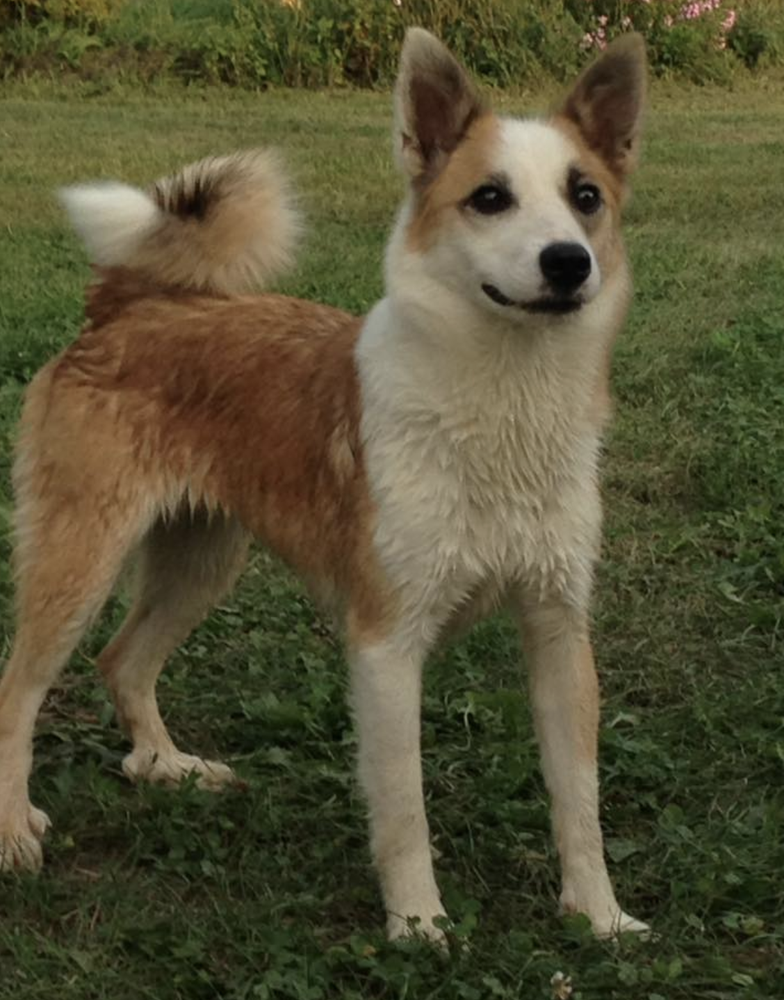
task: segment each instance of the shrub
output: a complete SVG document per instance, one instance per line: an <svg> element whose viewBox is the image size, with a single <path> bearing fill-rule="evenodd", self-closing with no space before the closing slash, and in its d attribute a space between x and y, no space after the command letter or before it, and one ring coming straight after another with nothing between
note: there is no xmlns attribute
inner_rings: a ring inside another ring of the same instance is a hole
<svg viewBox="0 0 784 1000"><path fill-rule="evenodd" d="M728 37L728 45L735 54L748 68L753 69L766 64L781 64L784 60L784 7L779 0L749 0L738 8L736 22Z"/></svg>
<svg viewBox="0 0 784 1000"><path fill-rule="evenodd" d="M104 23L117 13L126 0L0 0L0 15L6 23L21 23L37 24L44 20L48 20L71 25L76 24L83 25Z"/></svg>
<svg viewBox="0 0 784 1000"><path fill-rule="evenodd" d="M560 79L573 75L589 54L620 32L636 28L645 34L655 72L683 74L697 81L726 80L736 66L756 67L784 61L784 15L779 0L443 0L123 0L0 0L0 57L5 75L49 67L65 67L88 75L102 60L108 74L124 67L137 76L171 74L184 78L253 88L273 84L314 87L348 84L363 87L386 86L393 78L405 26L418 23L436 32L475 73L491 84L510 88L549 77Z"/></svg>
<svg viewBox="0 0 784 1000"><path fill-rule="evenodd" d="M697 82L726 79L734 64L726 57L727 39L737 19L737 0L595 0L569 0L568 6L575 18L589 27L580 43L585 50L603 48L612 37L625 31L638 30L646 36L651 63L657 73L681 72Z"/></svg>
<svg viewBox="0 0 784 1000"><path fill-rule="evenodd" d="M579 27L559 2L502 0L475 2L468 0L404 0L400 8L389 0L305 0L298 6L241 2L237 7L255 17L261 45L270 53L270 75L281 83L310 85L345 82L361 86L388 84L394 77L400 45L407 24L421 24L437 33L468 66L487 81L500 86L515 86L544 74L550 75L573 71L579 61Z"/></svg>

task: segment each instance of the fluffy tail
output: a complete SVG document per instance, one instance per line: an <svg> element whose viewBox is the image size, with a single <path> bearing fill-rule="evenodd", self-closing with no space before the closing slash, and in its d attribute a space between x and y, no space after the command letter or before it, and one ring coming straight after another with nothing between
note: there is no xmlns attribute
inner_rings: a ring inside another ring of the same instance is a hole
<svg viewBox="0 0 784 1000"><path fill-rule="evenodd" d="M248 151L222 157L211 157L186 167L176 174L158 181L146 192L118 182L83 184L61 190L60 197L95 264L109 267L120 266L140 272L159 285L181 287L218 294L232 294L263 286L290 265L300 224L289 186L276 157L268 151Z"/></svg>

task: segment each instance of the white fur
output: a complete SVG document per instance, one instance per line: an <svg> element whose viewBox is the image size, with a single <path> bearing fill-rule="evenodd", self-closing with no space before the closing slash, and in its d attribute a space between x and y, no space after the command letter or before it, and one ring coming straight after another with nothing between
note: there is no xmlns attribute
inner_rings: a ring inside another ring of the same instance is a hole
<svg viewBox="0 0 784 1000"><path fill-rule="evenodd" d="M542 122L504 119L492 172L506 175L520 204L501 215L485 216L469 213L453 213L448 229L426 253L411 253L405 246L405 235L412 206L411 198L404 206L387 253L386 268L387 288L390 296L403 303L416 302L434 316L443 308L462 313L466 306L474 305L482 322L480 336L484 339L489 310L507 322L528 326L552 328L553 317L508 308L489 301L481 286L485 281L495 285L510 299L527 303L541 298L547 290L539 264L540 253L548 244L560 241L580 243L590 254L592 264L591 275L580 290L581 299L590 304L603 285L600 269L591 245L565 200L563 190L569 167L578 157L577 151L561 132ZM467 324L458 324L458 336Z"/></svg>
<svg viewBox="0 0 784 1000"><path fill-rule="evenodd" d="M561 241L579 243L589 252L592 266L590 276L580 289L580 296L586 304L593 300L601 289L602 278L597 260L581 226L564 197L564 182L570 166L577 158L577 151L561 132L542 122L507 119L502 122L501 140L494 168L510 178L519 203L515 209L499 218L467 215L463 217L470 227L470 239L460 241L476 273L481 279L497 285L509 298L522 302L536 300L547 291L539 263L540 254L549 244ZM524 323L531 318L521 311L518 318ZM473 289L479 295L480 282ZM496 305L497 310L509 310Z"/></svg>
<svg viewBox="0 0 784 1000"><path fill-rule="evenodd" d="M564 200L564 179L576 153L562 133L540 122L504 121L493 170L508 175L521 206L504 218L455 216L426 251L413 250L405 236L412 204L404 205L387 252L387 296L368 315L356 350L363 397L362 431L370 486L377 509L375 552L401 600L396 633L388 643L354 652L354 687L360 737L360 775L369 800L374 848L393 932L399 930L401 917L417 916L432 935L432 914L441 912L431 866L421 788L418 673L427 651L455 618L463 619L512 597L518 608L551 607L558 623L546 664L534 663L532 692L564 872L563 905L587 912L600 935L636 925L618 907L604 866L595 768L580 764L572 688L580 679L574 654L587 623L594 565L599 552L601 515L596 476L601 433L590 412L601 364L626 302L628 278L625 270L602 276L587 238ZM542 296L539 254L545 245L558 240L580 241L591 252L593 267L581 311L563 316L533 314L496 305L481 291L482 282L490 281L511 298L525 300Z"/></svg>
<svg viewBox="0 0 784 1000"><path fill-rule="evenodd" d="M408 933L408 918L415 917L421 922L420 931L438 941L444 936L433 924L433 919L444 914L433 872L421 775L419 710L424 649L410 650L405 637L393 635L383 641L351 651L352 691L360 744L359 775L370 805L371 845L379 869L388 917L388 934L394 938Z"/></svg>
<svg viewBox="0 0 784 1000"><path fill-rule="evenodd" d="M542 596L556 596L572 607L587 611L600 528L596 465L600 431L587 415L611 331L625 300L626 272L609 276L603 285L595 267L590 302L577 313L553 317L497 306L481 290L481 282L509 275L503 288L523 297L535 286L539 250L549 242L582 236L559 191L571 153L567 143L556 130L536 122L507 122L498 168L513 176L516 188L532 192L537 209L499 223L503 252L496 251L492 234L452 231L424 253L411 251L404 236L411 206L404 206L387 253L387 297L371 311L356 350L364 394L363 433L372 489L379 511L376 544L384 569L410 598L412 608L431 608L438 624L484 586L502 592L518 581Z"/></svg>
<svg viewBox="0 0 784 1000"><path fill-rule="evenodd" d="M135 256L145 241L161 223L163 214L151 197L141 190L120 182L98 182L69 187L59 190L60 199L68 213L72 224L82 239L92 260L101 266L118 266Z"/></svg>
<svg viewBox="0 0 784 1000"><path fill-rule="evenodd" d="M59 195L95 263L105 266L122 266L141 273L161 287L179 287L227 295L265 287L292 263L293 251L301 231L301 222L287 178L276 155L269 150L255 149L219 157L209 157L186 166L175 175L159 179L150 194L121 183L111 182L76 186L62 190Z"/></svg>

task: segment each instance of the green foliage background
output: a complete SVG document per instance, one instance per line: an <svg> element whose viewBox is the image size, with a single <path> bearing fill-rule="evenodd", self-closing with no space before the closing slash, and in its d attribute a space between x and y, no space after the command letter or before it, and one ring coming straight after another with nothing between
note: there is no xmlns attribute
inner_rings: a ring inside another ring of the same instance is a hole
<svg viewBox="0 0 784 1000"><path fill-rule="evenodd" d="M681 74L697 82L716 81L727 83L742 69L762 69L784 62L784 6L777 0L723 0L719 9L688 21L681 16L682 0L418 0L319 0L143 0L0 0L0 70L5 77L66 71L94 79L111 75L147 79L169 76L253 88L275 85L318 87L349 84L364 87L386 86L393 78L404 27L418 23L436 32L476 74L496 86L508 88L540 84L543 78L565 79L584 61L601 18L607 38L632 27L647 35L653 69L660 74ZM732 9L738 20L725 39L722 24Z"/></svg>

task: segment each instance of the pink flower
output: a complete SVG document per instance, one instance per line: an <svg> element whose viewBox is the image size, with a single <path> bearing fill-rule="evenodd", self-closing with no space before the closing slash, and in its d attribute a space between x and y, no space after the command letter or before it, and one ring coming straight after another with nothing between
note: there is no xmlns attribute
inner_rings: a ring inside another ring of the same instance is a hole
<svg viewBox="0 0 784 1000"><path fill-rule="evenodd" d="M679 17L682 20L695 20L710 12L715 11L720 7L722 0L693 0L695 1L683 5L680 10Z"/></svg>
<svg viewBox="0 0 784 1000"><path fill-rule="evenodd" d="M580 49L587 50L592 48L605 49L607 44L605 30L603 26L599 26L595 31L586 33L581 40L580 45Z"/></svg>
<svg viewBox="0 0 784 1000"><path fill-rule="evenodd" d="M735 26L737 19L737 13L734 9L727 12L727 14L721 25L722 29L725 33L729 33Z"/></svg>

